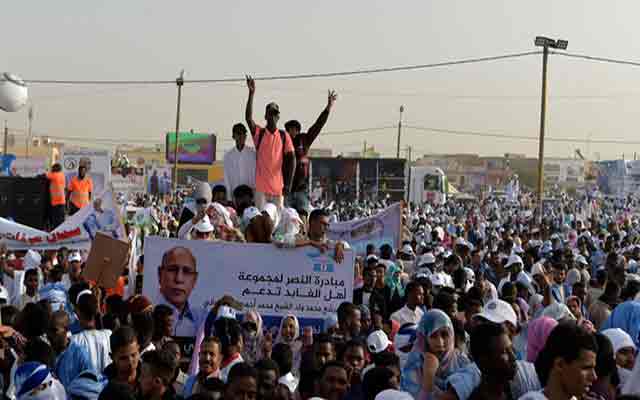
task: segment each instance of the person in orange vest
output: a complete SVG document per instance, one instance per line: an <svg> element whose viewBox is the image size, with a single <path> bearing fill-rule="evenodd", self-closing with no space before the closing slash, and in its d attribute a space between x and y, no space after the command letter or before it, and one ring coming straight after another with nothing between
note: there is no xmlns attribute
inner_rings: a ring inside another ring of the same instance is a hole
<svg viewBox="0 0 640 400"><path fill-rule="evenodd" d="M93 184L90 177L86 176L87 168L85 165L80 165L78 171L78 175L73 177L69 183L67 190L67 195L69 202L69 214L70 216L76 213L76 212L90 203L93 189Z"/></svg>
<svg viewBox="0 0 640 400"><path fill-rule="evenodd" d="M46 174L46 176L49 182L50 206L50 222L52 230L64 222L65 218L65 206L66 202L65 193L65 177L60 164L57 163L52 166L51 171Z"/></svg>

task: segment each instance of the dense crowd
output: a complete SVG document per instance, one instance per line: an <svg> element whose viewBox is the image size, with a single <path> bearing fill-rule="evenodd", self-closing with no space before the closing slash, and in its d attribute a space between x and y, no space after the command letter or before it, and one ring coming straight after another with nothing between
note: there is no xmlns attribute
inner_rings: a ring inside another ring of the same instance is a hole
<svg viewBox="0 0 640 400"><path fill-rule="evenodd" d="M11 399L181 398L200 399L498 399L622 399L640 395L640 365L636 366L636 351L640 338L640 277L636 270L640 259L640 227L632 200L573 199L566 196L547 206L540 224L525 194L515 203L493 198L461 202L452 200L441 206L403 205L402 247L367 245L366 253L357 258L353 298L327 317L321 333L301 326L295 313L282 318L278 329L267 329L258 310L244 308L239 300L221 294L202 321L188 333L195 342L192 358L186 358L175 327L188 316L166 304L154 304L140 292L145 256L137 261L136 281L128 282L125 273L115 288L100 288L82 276L86 254L62 248L42 252L1 250L0 265L3 271L0 369L3 395ZM334 205L329 208L294 209L267 203L258 210L250 187L238 186L228 202L225 190L200 183L188 197L194 200L178 207L165 206L151 198L141 198L142 219L131 218L126 225L130 231L151 227L146 234L193 240L269 243L282 248L314 246L340 261L349 243L328 240L327 227L341 216L364 217L380 211L387 204Z"/></svg>

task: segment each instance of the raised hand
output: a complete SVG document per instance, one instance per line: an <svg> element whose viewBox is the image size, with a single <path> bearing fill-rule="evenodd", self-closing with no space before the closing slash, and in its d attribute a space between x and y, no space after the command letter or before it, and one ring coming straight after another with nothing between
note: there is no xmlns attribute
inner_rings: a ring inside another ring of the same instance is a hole
<svg viewBox="0 0 640 400"><path fill-rule="evenodd" d="M255 82L253 78L249 75L246 75L246 83L250 94L254 94L255 92Z"/></svg>
<svg viewBox="0 0 640 400"><path fill-rule="evenodd" d="M328 93L328 101L327 106L328 108L332 108L334 104L337 99L337 93L333 90L329 90Z"/></svg>

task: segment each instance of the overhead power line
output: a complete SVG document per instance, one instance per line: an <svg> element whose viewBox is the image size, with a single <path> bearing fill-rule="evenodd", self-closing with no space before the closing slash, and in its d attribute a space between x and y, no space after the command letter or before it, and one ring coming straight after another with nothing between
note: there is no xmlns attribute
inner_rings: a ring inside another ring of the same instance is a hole
<svg viewBox="0 0 640 400"><path fill-rule="evenodd" d="M552 51L549 53L556 55L562 56L570 58L582 59L592 61L617 64L635 66L640 66L640 62L602 57L585 55L572 53L560 52Z"/></svg>
<svg viewBox="0 0 640 400"><path fill-rule="evenodd" d="M495 61L509 59L518 58L537 54L541 54L541 51L531 51L484 57L455 60L435 63L399 66L391 67L379 67L347 71L318 73L306 73L287 75L278 75L259 77L254 77L255 80L264 81L309 79L373 74L377 73L407 71L451 66ZM176 80L68 80L26 79L25 82L31 84L76 85L176 85ZM246 78L222 78L218 79L204 79L184 80L184 84L210 84L240 82L244 82Z"/></svg>
<svg viewBox="0 0 640 400"><path fill-rule="evenodd" d="M496 133L447 129L426 127L410 125L403 125L404 128L437 133L443 133L455 135L496 138L531 141L538 141L539 137L530 136L502 134ZM615 139L591 139L569 138L556 138L550 137L544 139L547 141L569 143L581 143L604 144L631 145L640 145L640 141L630 141Z"/></svg>

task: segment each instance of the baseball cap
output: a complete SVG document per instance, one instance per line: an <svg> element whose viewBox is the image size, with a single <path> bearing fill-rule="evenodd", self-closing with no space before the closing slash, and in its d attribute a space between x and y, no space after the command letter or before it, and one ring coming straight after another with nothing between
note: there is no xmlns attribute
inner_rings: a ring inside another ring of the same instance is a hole
<svg viewBox="0 0 640 400"><path fill-rule="evenodd" d="M507 263L505 267L505 268L509 268L511 266L516 264L520 264L522 265L524 264L521 257L515 254L511 254L513 255L509 256Z"/></svg>
<svg viewBox="0 0 640 400"><path fill-rule="evenodd" d="M391 343L388 338L385 332L381 330L376 330L370 334L367 338L367 347L370 353L375 354L380 353L384 351L388 348Z"/></svg>
<svg viewBox="0 0 640 400"><path fill-rule="evenodd" d="M437 261L433 253L429 252L430 253L423 254L418 260L418 261L417 265L420 266L424 265L433 264Z"/></svg>
<svg viewBox="0 0 640 400"><path fill-rule="evenodd" d="M588 265L588 263L585 257L581 255L580 254L577 258L576 256L576 263L584 265Z"/></svg>
<svg viewBox="0 0 640 400"><path fill-rule="evenodd" d="M242 217L245 222L249 222L254 218L262 214L260 212L257 207L250 207L246 209L245 209Z"/></svg>
<svg viewBox="0 0 640 400"><path fill-rule="evenodd" d="M514 326L517 326L517 317L513 309L510 304L502 300L490 300L484 307L482 312L473 316L483 318L489 321L497 324L501 324L508 321Z"/></svg>
<svg viewBox="0 0 640 400"><path fill-rule="evenodd" d="M414 255L414 252L412 246L408 244L407 244L402 247L401 252L408 255Z"/></svg>
<svg viewBox="0 0 640 400"><path fill-rule="evenodd" d="M82 259L79 252L74 252L69 255L68 260L70 263L75 262L82 262Z"/></svg>
<svg viewBox="0 0 640 400"><path fill-rule="evenodd" d="M543 265L540 263L536 263L532 265L531 276L534 276L540 274L544 275L545 274L545 270Z"/></svg>
<svg viewBox="0 0 640 400"><path fill-rule="evenodd" d="M214 228L212 224L210 222L209 218L206 214L195 226L195 229L199 232L204 233L213 232Z"/></svg>

